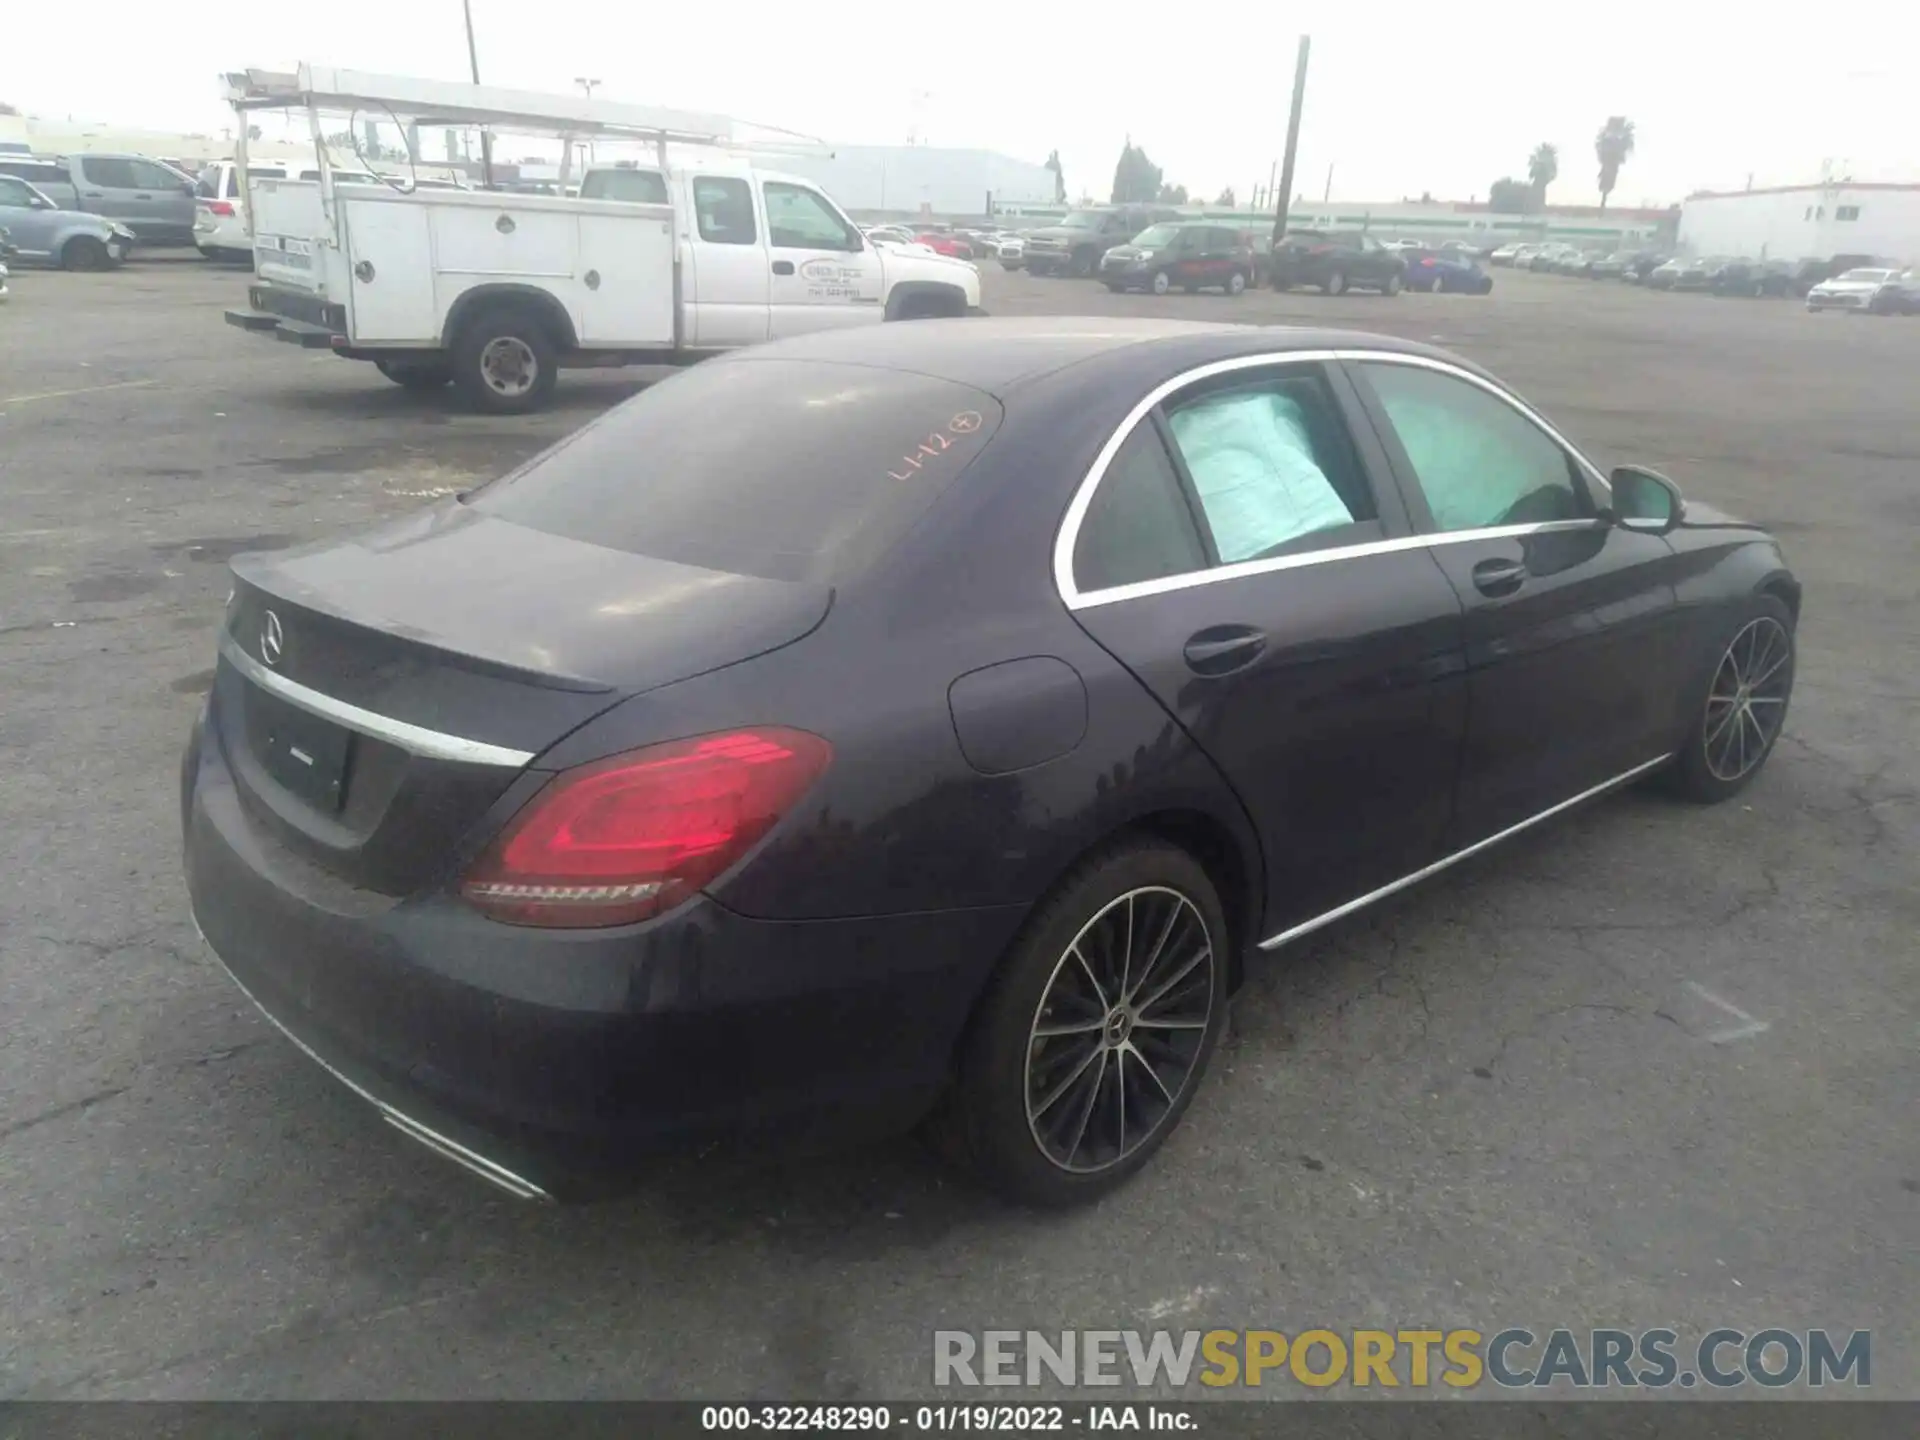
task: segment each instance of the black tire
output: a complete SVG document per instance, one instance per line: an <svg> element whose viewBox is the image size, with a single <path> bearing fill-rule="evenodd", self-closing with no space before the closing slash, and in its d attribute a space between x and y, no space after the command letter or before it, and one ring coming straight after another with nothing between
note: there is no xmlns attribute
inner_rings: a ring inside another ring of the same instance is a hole
<svg viewBox="0 0 1920 1440"><path fill-rule="evenodd" d="M1245 271L1236 270L1230 276L1224 292L1232 298L1240 298L1251 283L1250 278Z"/></svg>
<svg viewBox="0 0 1920 1440"><path fill-rule="evenodd" d="M1069 264L1069 273L1078 278L1084 278L1094 274L1100 258L1091 249L1081 249L1072 254Z"/></svg>
<svg viewBox="0 0 1920 1440"><path fill-rule="evenodd" d="M1153 294L1163 296L1168 292L1172 285L1168 272L1162 270L1154 273L1149 281L1149 288ZM1185 287L1190 293L1192 287Z"/></svg>
<svg viewBox="0 0 1920 1440"><path fill-rule="evenodd" d="M540 316L523 307L499 306L484 310L465 323L451 351L452 378L470 403L486 413L506 414L525 413L541 407L553 392L558 373L556 349ZM523 380L513 377L514 366L518 366Z"/></svg>
<svg viewBox="0 0 1920 1440"><path fill-rule="evenodd" d="M1399 296L1404 284L1401 274L1390 274L1382 288L1383 293L1389 297Z"/></svg>
<svg viewBox="0 0 1920 1440"><path fill-rule="evenodd" d="M111 263L111 257L106 245L96 237L83 235L70 238L61 249L60 262L63 269L78 272L95 272L107 270Z"/></svg>
<svg viewBox="0 0 1920 1440"><path fill-rule="evenodd" d="M452 366L442 362L403 362L382 360L376 362L376 367L383 376L404 389L414 392L432 392L443 388L453 380Z"/></svg>
<svg viewBox="0 0 1920 1440"><path fill-rule="evenodd" d="M1114 281L1105 281L1106 287L1110 292L1118 294L1123 292L1125 288L1121 283Z"/></svg>
<svg viewBox="0 0 1920 1440"><path fill-rule="evenodd" d="M1227 1021L1229 933L1217 894L1203 867L1188 853L1158 839L1138 839L1098 853L1070 874L1028 921L977 1011L962 1047L956 1085L933 1122L940 1148L998 1193L1015 1202L1051 1208L1084 1203L1112 1191L1145 1165L1176 1126L1200 1083ZM1157 991L1129 1013L1165 1018L1173 1007L1183 1019L1179 1028L1116 1019L1125 1006L1114 1006L1090 1032L1036 1037L1042 1022L1088 1025L1101 1010L1099 973L1113 986L1112 952L1102 949L1130 923L1137 905L1142 936L1171 924L1170 937L1138 976L1122 976L1117 987L1139 996L1151 981ZM1125 1106L1134 1103L1138 1132L1129 1146ZM1073 1133L1074 1116L1058 1106L1082 1106L1079 1131ZM1081 944L1096 951L1074 972ZM1036 1112L1029 1102L1035 1090L1049 1093ZM1158 1071L1148 1065L1142 1045L1157 1052ZM1084 1144L1091 1163L1073 1167ZM1090 1092L1084 1072L1098 1058ZM1064 1162L1057 1156L1073 1134Z"/></svg>
<svg viewBox="0 0 1920 1440"><path fill-rule="evenodd" d="M1347 288L1347 278L1343 270L1337 269L1330 271L1320 286L1323 294L1330 296L1338 296L1344 294Z"/></svg>
<svg viewBox="0 0 1920 1440"><path fill-rule="evenodd" d="M1764 766L1783 729L1790 700L1796 660L1795 619L1789 607L1774 595L1758 594L1749 598L1720 630L1702 671L1691 684L1693 716L1680 752L1665 773L1666 788L1682 798L1701 804L1724 802L1747 787ZM1743 665L1761 680L1745 691L1739 690L1736 671ZM1749 697L1745 716L1717 697L1731 693ZM1737 764L1727 724L1740 724ZM1757 729L1757 748L1751 753L1744 748ZM1767 710L1778 712L1769 722L1763 719Z"/></svg>

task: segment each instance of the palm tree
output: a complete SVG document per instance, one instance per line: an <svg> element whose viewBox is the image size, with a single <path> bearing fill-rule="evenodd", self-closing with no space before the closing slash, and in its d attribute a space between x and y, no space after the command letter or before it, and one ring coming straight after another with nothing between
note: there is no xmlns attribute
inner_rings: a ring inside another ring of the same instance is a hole
<svg viewBox="0 0 1920 1440"><path fill-rule="evenodd" d="M1600 167L1599 182L1602 210L1615 186L1620 168L1634 151L1635 135L1633 122L1622 116L1609 117L1596 137L1595 148Z"/></svg>
<svg viewBox="0 0 1920 1440"><path fill-rule="evenodd" d="M1528 167L1529 179L1543 204L1546 189L1557 177L1557 147L1550 143L1543 143L1537 147L1529 158Z"/></svg>

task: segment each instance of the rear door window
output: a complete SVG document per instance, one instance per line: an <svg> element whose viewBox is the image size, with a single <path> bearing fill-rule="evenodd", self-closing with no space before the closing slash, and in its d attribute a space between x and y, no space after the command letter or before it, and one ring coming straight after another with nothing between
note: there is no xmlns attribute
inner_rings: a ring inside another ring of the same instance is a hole
<svg viewBox="0 0 1920 1440"><path fill-rule="evenodd" d="M137 188L132 163L127 159L112 157L82 156L80 162L83 178L89 184L105 189L131 190Z"/></svg>
<svg viewBox="0 0 1920 1440"><path fill-rule="evenodd" d="M810 361L739 359L713 360L652 387L516 472L477 492L470 502L482 511L545 533L680 563L780 580L831 581L863 569L901 537L986 446L1001 421L998 401L972 387L924 375Z"/></svg>
<svg viewBox="0 0 1920 1440"><path fill-rule="evenodd" d="M700 237L710 243L749 245L757 243L757 230L751 188L747 180L731 177L697 176L693 182L694 203Z"/></svg>
<svg viewBox="0 0 1920 1440"><path fill-rule="evenodd" d="M1154 424L1139 424L1115 454L1097 488L1075 540L1073 563L1075 587L1083 594L1207 569L1209 560L1178 475Z"/></svg>

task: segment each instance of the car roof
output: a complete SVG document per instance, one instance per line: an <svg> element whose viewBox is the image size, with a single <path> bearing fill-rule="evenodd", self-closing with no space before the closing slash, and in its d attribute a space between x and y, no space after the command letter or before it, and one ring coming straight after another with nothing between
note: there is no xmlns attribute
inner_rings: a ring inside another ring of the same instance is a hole
<svg viewBox="0 0 1920 1440"><path fill-rule="evenodd" d="M1092 363L1126 371L1164 365L1169 375L1214 360L1254 354L1345 348L1425 355L1480 373L1479 367L1434 347L1379 334L1312 327L1279 327L1107 316L935 320L831 330L735 351L708 364L727 364L777 360L830 362L916 372L967 385L1005 399L1011 391L1068 367Z"/></svg>

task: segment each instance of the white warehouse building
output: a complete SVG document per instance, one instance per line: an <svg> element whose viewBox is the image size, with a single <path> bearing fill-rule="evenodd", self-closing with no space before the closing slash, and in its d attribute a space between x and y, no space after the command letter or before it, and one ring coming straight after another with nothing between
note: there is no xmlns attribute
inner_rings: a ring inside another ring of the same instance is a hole
<svg viewBox="0 0 1920 1440"><path fill-rule="evenodd" d="M836 145L830 157L783 155L768 158L766 165L813 179L846 210L866 214L985 216L993 206L1054 204L1055 173L1043 165L1028 163L986 150L907 146Z"/></svg>
<svg viewBox="0 0 1920 1440"><path fill-rule="evenodd" d="M1687 253L1789 260L1862 254L1895 263L1920 263L1920 184L1832 183L1694 195L1683 203L1677 237Z"/></svg>

